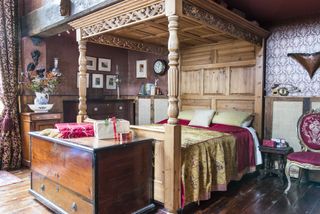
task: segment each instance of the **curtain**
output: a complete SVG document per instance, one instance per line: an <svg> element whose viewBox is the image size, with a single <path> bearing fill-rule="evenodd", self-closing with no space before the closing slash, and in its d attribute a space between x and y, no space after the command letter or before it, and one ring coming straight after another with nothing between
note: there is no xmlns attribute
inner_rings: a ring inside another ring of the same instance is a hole
<svg viewBox="0 0 320 214"><path fill-rule="evenodd" d="M4 109L1 116L0 123L1 129L0 134L0 169L15 169L21 167L21 139L19 130L17 94L18 92L18 56L19 52L18 27L18 5L17 0L0 0L0 78L1 83L0 86L0 96L4 105Z"/></svg>

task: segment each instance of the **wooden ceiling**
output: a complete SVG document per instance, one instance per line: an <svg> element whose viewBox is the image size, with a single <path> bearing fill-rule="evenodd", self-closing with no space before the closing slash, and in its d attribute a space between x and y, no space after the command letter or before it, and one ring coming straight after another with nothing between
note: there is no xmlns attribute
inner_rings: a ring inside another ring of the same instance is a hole
<svg viewBox="0 0 320 214"><path fill-rule="evenodd" d="M251 19L254 19L260 22L260 23L273 24L287 20L291 19L295 19L312 16L319 15L320 13L320 4L319 0L269 0L265 1L253 0L224 0L230 7L236 8L246 13L247 17Z"/></svg>
<svg viewBox="0 0 320 214"><path fill-rule="evenodd" d="M128 28L123 28L110 32L111 35L142 41L149 43L163 46L167 46L168 36L168 22L167 17L163 17L154 20L150 20L142 23L137 24ZM180 23L179 38L181 47L187 47L191 45L207 44L220 42L225 40L236 39L232 37L207 26L188 19L181 19L179 25Z"/></svg>

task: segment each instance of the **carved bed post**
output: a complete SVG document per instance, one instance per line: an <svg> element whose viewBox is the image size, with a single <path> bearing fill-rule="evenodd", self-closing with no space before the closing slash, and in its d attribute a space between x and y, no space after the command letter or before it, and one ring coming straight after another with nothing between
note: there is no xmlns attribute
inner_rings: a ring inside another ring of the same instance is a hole
<svg viewBox="0 0 320 214"><path fill-rule="evenodd" d="M175 15L172 15L168 17L169 23L168 28L169 26L169 37L168 46L169 54L168 58L169 60L168 83L168 94L169 98L168 117L169 115L168 123L171 124L177 124L178 120L179 109L178 106L178 95L179 77L178 79L179 71L179 52L178 54L179 48L178 29L179 25L178 20L179 17Z"/></svg>
<svg viewBox="0 0 320 214"><path fill-rule="evenodd" d="M86 76L87 70L86 63L87 65L86 52L86 44L87 44L86 40L83 40L81 36L81 29L77 29L77 37L79 52L79 106L79 110L77 118L77 122L80 123L87 117L87 111L86 96L86 92L87 78Z"/></svg>
<svg viewBox="0 0 320 214"><path fill-rule="evenodd" d="M179 85L179 40L178 36L179 22L179 16L181 8L181 0L166 0L165 6L166 14L168 18L168 28L169 34L168 47L169 53L168 57L169 61L168 80L168 100L169 98L168 114L169 118L168 123L165 128L164 159L165 160L164 165L165 169L164 176L164 205L168 213L176 213L181 205L181 128L178 124L177 126L179 109L178 105Z"/></svg>

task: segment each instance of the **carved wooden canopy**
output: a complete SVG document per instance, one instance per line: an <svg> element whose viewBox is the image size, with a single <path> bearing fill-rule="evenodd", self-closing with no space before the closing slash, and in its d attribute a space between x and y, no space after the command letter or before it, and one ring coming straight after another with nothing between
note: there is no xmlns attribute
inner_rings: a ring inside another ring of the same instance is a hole
<svg viewBox="0 0 320 214"><path fill-rule="evenodd" d="M168 36L168 21L166 15L169 11L165 9L166 0L124 0L118 3L93 13L70 23L73 28L81 30L81 38L98 43L103 44L131 49L136 49L139 51L154 52L158 48L167 46ZM179 2L179 23L180 27L179 32L180 47L186 47L196 45L213 43L238 39L245 40L257 45L261 45L263 40L268 34L268 32L212 1L200 0L183 0ZM107 33L109 36L100 36Z"/></svg>

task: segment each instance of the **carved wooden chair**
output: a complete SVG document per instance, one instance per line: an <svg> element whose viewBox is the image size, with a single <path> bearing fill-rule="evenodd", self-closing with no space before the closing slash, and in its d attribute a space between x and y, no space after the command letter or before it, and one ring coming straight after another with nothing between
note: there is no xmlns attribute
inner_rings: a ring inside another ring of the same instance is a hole
<svg viewBox="0 0 320 214"><path fill-rule="evenodd" d="M303 169L312 170L320 170L320 109L317 109L303 115L299 119L297 127L297 131L301 146L302 146L302 151L298 152L293 152L287 156L287 161L285 171L286 176L288 181L288 185L285 191L286 195L291 186L291 182L289 173L292 166L296 166Z"/></svg>

